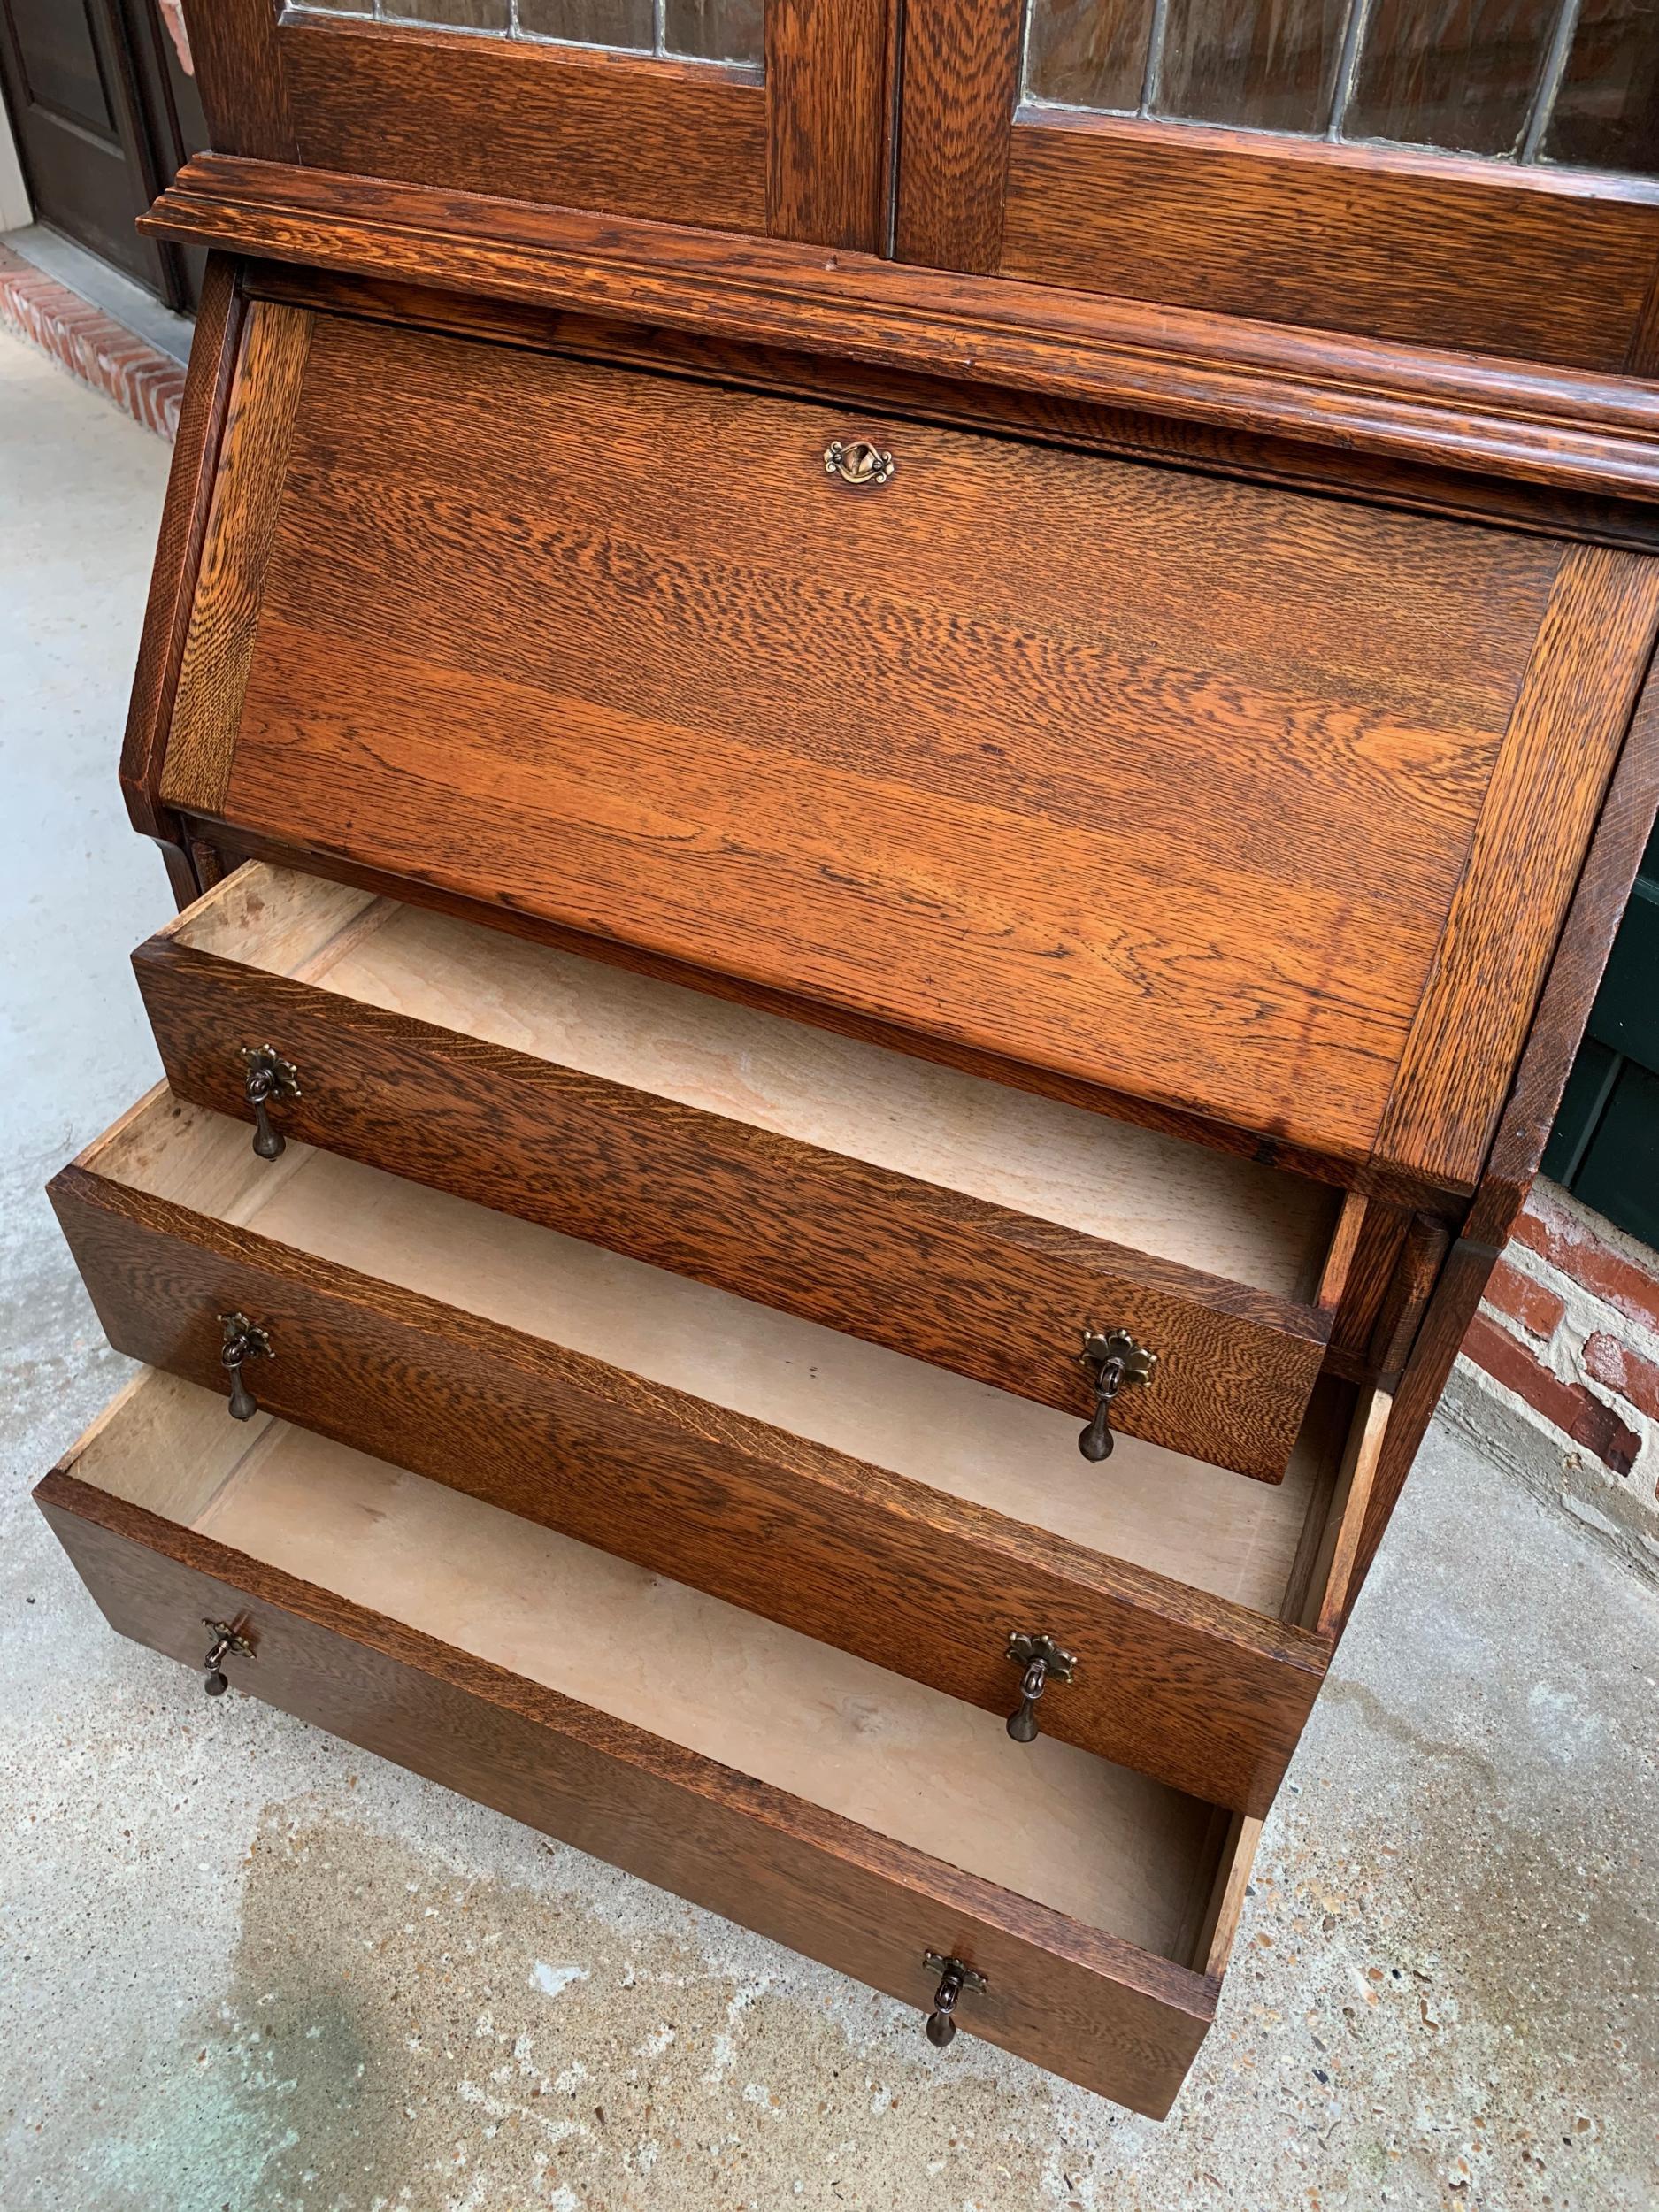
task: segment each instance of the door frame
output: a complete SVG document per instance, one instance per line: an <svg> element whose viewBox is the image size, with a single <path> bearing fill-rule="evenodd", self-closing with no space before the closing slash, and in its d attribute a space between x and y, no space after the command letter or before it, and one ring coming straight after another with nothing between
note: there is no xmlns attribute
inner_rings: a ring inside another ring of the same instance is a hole
<svg viewBox="0 0 1659 2212"><path fill-rule="evenodd" d="M355 19L279 15L273 0L195 0L188 13L214 150L395 181L877 251L885 234L891 160L895 0L764 0L765 69L449 33Z"/></svg>
<svg viewBox="0 0 1659 2212"><path fill-rule="evenodd" d="M906 0L895 253L900 260L1400 342L1633 374L1659 372L1659 179L1509 165L1484 159L1021 104L1020 79L1025 0Z"/></svg>

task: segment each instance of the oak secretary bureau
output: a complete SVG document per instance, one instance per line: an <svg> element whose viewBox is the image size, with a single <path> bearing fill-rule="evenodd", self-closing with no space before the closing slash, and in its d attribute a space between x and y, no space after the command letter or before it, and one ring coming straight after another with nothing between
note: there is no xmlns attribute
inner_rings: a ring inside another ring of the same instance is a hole
<svg viewBox="0 0 1659 2212"><path fill-rule="evenodd" d="M167 1079L57 1178L52 1198L111 1342L148 1366L37 1494L110 1622L170 1655L918 2005L940 2046L961 2026L1153 2115L1167 2111L1212 2017L1256 1837L1545 1136L1659 793L1659 414L1647 378L1659 209L1647 188L1145 121L1072 120L1017 102L1019 10L997 0L767 0L756 53L682 60L486 35L222 0L190 18L213 140L146 220L211 252L122 764L134 822L163 845L181 911L134 955ZM1111 191L1162 162L1161 244L1113 229ZM1215 232L1215 179L1254 211L1251 250ZM1525 294L1501 316L1475 275L1496 252ZM1313 189L1345 194L1356 227L1305 227Z"/></svg>

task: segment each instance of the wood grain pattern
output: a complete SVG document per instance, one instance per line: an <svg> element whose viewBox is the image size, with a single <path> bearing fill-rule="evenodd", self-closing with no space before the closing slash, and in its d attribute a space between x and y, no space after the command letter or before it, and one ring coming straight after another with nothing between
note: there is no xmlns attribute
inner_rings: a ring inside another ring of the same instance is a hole
<svg viewBox="0 0 1659 2212"><path fill-rule="evenodd" d="M894 90L890 79L890 0L770 0L764 10L767 157L767 231L773 236L876 253L885 245L887 187Z"/></svg>
<svg viewBox="0 0 1659 2212"><path fill-rule="evenodd" d="M1123 118L1087 118L1033 109L1024 111L1011 132L1001 271L1004 275L1197 309L1352 332L1364 337L1608 371L1620 370L1641 317L1659 239L1659 191L1650 180L1609 180L1551 171Z"/></svg>
<svg viewBox="0 0 1659 2212"><path fill-rule="evenodd" d="M250 265L242 281L249 296L557 352L937 422L1275 484L1355 495L1370 503L1501 524L1507 527L1659 553L1659 511L1621 500L1327 446L1234 432L1213 426L953 378L929 376L780 347L748 345L722 337L416 286L399 285L273 262Z"/></svg>
<svg viewBox="0 0 1659 2212"><path fill-rule="evenodd" d="M226 154L255 157L278 163L297 159L297 142L278 50L278 12L270 0L207 0L207 4L192 5L189 15L190 48L196 79L213 146Z"/></svg>
<svg viewBox="0 0 1659 2212"><path fill-rule="evenodd" d="M1376 1314L1368 1354L1371 1371L1392 1383L1402 1371L1449 1249L1452 1236L1446 1222L1425 1214L1407 1216L1396 1261Z"/></svg>
<svg viewBox="0 0 1659 2212"><path fill-rule="evenodd" d="M277 30L280 63L297 128L299 161L317 169L439 188L551 203L740 231L764 232L767 199L767 98L757 76L664 58L311 18L288 17Z"/></svg>
<svg viewBox="0 0 1659 2212"><path fill-rule="evenodd" d="M1659 664L1650 664L1606 799L1601 808L1486 1167L1482 1186L1469 1216L1466 1234L1494 1247L1506 1240L1541 1162L1608 957L1659 810Z"/></svg>
<svg viewBox="0 0 1659 2212"><path fill-rule="evenodd" d="M1351 1270L1358 1255L1368 1210L1368 1201L1361 1195L1350 1191L1345 1197L1325 1260L1316 1296L1316 1305L1327 1317L1334 1316L1343 1302Z"/></svg>
<svg viewBox="0 0 1659 2212"><path fill-rule="evenodd" d="M1339 1371L1352 1373L1357 1371L1348 1363L1363 1362L1373 1336L1378 1315L1386 1298L1402 1244L1408 1215L1400 1208L1374 1203L1368 1208L1332 1332L1331 1351L1342 1363Z"/></svg>
<svg viewBox="0 0 1659 2212"><path fill-rule="evenodd" d="M1010 1631L1029 1618L1087 1658L1075 1682L1044 1704L1048 1732L1216 1802L1263 1810L1271 1800L1322 1678L1324 1650L1316 1636L747 1417L74 1166L54 1179L51 1200L112 1344L207 1388L220 1388L219 1313L243 1310L271 1328L278 1355L252 1377L263 1408L993 1710L1012 1710L1018 1683L1004 1655Z"/></svg>
<svg viewBox="0 0 1659 2212"><path fill-rule="evenodd" d="M1659 565L1598 547L1571 549L1562 565L1447 927L1377 1138L1378 1149L1401 1164L1448 1181L1474 1182L1486 1151L1651 651L1659 613Z"/></svg>
<svg viewBox="0 0 1659 2212"><path fill-rule="evenodd" d="M180 854L182 906L195 893L176 821L161 803L159 788L167 735L191 612L218 465L220 439L240 348L243 313L230 259L215 251L208 258L130 701L120 764L120 779L130 819L136 829Z"/></svg>
<svg viewBox="0 0 1659 2212"><path fill-rule="evenodd" d="M1018 0L907 0L902 27L902 70L894 252L898 261L974 272L993 272L1000 265L1010 125L1018 93L1024 9Z"/></svg>
<svg viewBox="0 0 1659 2212"><path fill-rule="evenodd" d="M1550 370L1033 284L969 278L843 252L828 257L790 243L523 205L207 155L188 165L144 221L158 234L334 270L722 335L754 345L780 344L877 365L1308 442L1314 448L1437 461L1493 476L1649 501L1659 495L1659 393L1636 378Z"/></svg>
<svg viewBox="0 0 1659 2212"><path fill-rule="evenodd" d="M265 569L284 488L285 469L311 338L312 319L301 311L258 302L247 313L177 678L160 794L169 805L217 811L224 801L234 735L254 649Z"/></svg>
<svg viewBox="0 0 1659 2212"><path fill-rule="evenodd" d="M1535 1177L1609 952L1659 809L1659 682L1650 670L1589 847L1478 1193L1435 1286L1402 1378L1371 1496L1356 1567L1356 1588L1370 1568L1490 1275Z"/></svg>
<svg viewBox="0 0 1659 2212"><path fill-rule="evenodd" d="M1339 1637L1357 1590L1358 1558L1370 1500L1393 1410L1392 1397L1381 1390L1375 1392L1351 1431L1339 1472L1310 1590L1309 1623L1321 1638L1333 1641Z"/></svg>
<svg viewBox="0 0 1659 2212"><path fill-rule="evenodd" d="M1341 1163L1313 1150L1205 1119L1181 1109L1120 1093L937 1037L929 1037L862 1014L583 933L513 909L498 906L481 912L476 901L327 853L303 841L285 841L219 823L191 820L193 838L211 842L226 872L253 860L363 889L526 940L682 987L951 1068L1012 1089L1054 1099L1327 1186L1360 1192L1389 1206L1409 1208L1444 1204L1444 1194L1418 1179L1377 1162Z"/></svg>
<svg viewBox="0 0 1659 2212"><path fill-rule="evenodd" d="M1365 1157L1456 881L1491 763L1559 554L1549 543L1468 533L1063 454L426 337L319 322L223 818L627 942L1352 1158ZM902 455L895 485L862 502L824 479L822 446L863 430ZM743 495L710 511L700 485L741 454ZM519 503L551 471L558 494L526 529Z"/></svg>
<svg viewBox="0 0 1659 2212"><path fill-rule="evenodd" d="M1218 1983L551 1692L54 1471L35 1495L112 1627L185 1663L200 1663L200 1619L246 1614L258 1652L246 1682L264 1701L920 2007L932 1996L920 1961L928 1947L966 1957L988 1977L973 2031L1102 2093L1160 2117L1169 2108L1213 2016Z"/></svg>
<svg viewBox="0 0 1659 2212"><path fill-rule="evenodd" d="M160 940L134 956L141 989L173 1090L220 1113L246 1116L235 1042L274 1037L304 1071L304 1094L281 1110L285 1132L325 1147L1086 1417L1093 1391L1075 1356L1080 1331L1094 1317L1127 1328L1161 1356L1156 1386L1123 1398L1116 1425L1193 1455L1272 1481L1280 1478L1319 1367L1328 1314L852 1158Z"/></svg>

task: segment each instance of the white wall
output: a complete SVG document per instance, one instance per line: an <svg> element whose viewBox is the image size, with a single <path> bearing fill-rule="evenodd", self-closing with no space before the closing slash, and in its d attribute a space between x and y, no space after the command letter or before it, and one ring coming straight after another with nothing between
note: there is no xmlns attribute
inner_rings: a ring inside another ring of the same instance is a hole
<svg viewBox="0 0 1659 2212"><path fill-rule="evenodd" d="M0 232L22 227L33 219L5 106L0 103Z"/></svg>

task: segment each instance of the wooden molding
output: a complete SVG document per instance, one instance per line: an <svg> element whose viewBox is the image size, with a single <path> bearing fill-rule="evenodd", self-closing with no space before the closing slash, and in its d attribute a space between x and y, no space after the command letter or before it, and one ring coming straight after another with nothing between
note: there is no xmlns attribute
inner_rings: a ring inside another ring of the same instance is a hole
<svg viewBox="0 0 1659 2212"><path fill-rule="evenodd" d="M1578 860L1590 836L1650 657L1659 614L1659 565L1646 557L1594 547L1573 547L1563 558L1440 943L1433 975L1420 1003L1375 1145L1379 1155L1439 1182L1472 1184L1479 1176L1502 1102L1502 1086L1517 1064L1573 888Z"/></svg>
<svg viewBox="0 0 1659 2212"><path fill-rule="evenodd" d="M1616 931L1659 808L1659 677L1650 673L1636 710L1553 956L1532 1026L1486 1164L1486 1174L1442 1270L1407 1364L1367 1506L1356 1569L1355 1587L1369 1571L1489 1277L1532 1187Z"/></svg>
<svg viewBox="0 0 1659 2212"><path fill-rule="evenodd" d="M442 191L209 154L188 165L142 223L152 234L263 257L775 345L1331 447L1527 481L1573 493L1659 503L1659 391L1641 381L1374 342L1033 284L896 265L869 255Z"/></svg>
<svg viewBox="0 0 1659 2212"><path fill-rule="evenodd" d="M161 845L180 905L194 898L197 891L178 823L159 801L159 782L217 469L220 444L246 310L236 287L234 264L216 252L209 257L133 686L120 765L120 780L133 826Z"/></svg>
<svg viewBox="0 0 1659 2212"><path fill-rule="evenodd" d="M1306 139L1286 134L1027 106L1003 132L1007 189L998 269L1004 276L1122 294L1177 306L1362 334L1373 340L1554 362L1615 374L1625 371L1659 252L1659 192L1653 180Z"/></svg>
<svg viewBox="0 0 1659 2212"><path fill-rule="evenodd" d="M211 811L222 805L253 644L266 558L285 473L288 447L309 347L312 319L303 311L259 301L250 311L229 409L194 600L183 648L160 796L167 805Z"/></svg>

